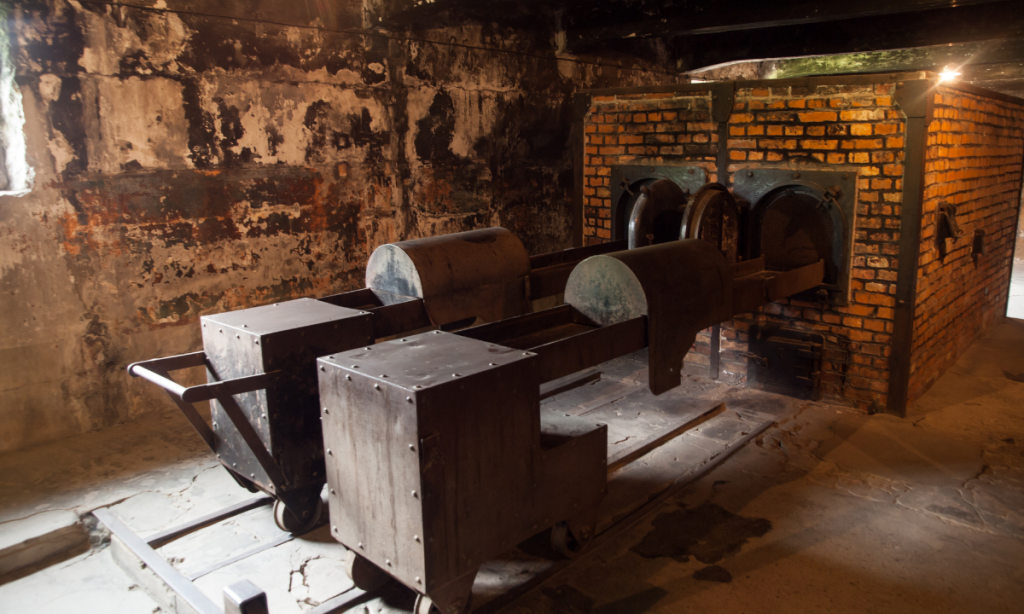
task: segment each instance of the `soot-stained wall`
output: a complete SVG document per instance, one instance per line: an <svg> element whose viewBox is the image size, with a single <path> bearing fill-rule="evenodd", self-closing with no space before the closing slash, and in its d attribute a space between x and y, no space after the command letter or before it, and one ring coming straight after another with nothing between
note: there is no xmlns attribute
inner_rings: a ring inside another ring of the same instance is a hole
<svg viewBox="0 0 1024 614"><path fill-rule="evenodd" d="M130 362L200 349L197 316L304 296L324 295L361 286L365 259L376 246L390 241L495 225L512 229L533 254L571 246L573 180L570 137L573 93L580 88L669 82L675 77L653 70L557 56L558 32L541 24L527 32L478 26L411 32L366 31L361 2L334 2L326 15L282 1L234 2L152 0L146 9L54 0L15 2L6 15L17 86L23 99L29 158L37 177L29 195L0 197L0 365L0 452L119 423L170 405L153 386L129 380L124 368Z"/></svg>

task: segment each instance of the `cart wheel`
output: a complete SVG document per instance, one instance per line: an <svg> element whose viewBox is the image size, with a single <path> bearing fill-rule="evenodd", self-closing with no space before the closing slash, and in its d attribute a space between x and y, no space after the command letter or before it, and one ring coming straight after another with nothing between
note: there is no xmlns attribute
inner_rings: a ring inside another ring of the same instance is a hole
<svg viewBox="0 0 1024 614"><path fill-rule="evenodd" d="M591 535L579 536L575 535L570 528L567 522L562 521L552 527L551 532L551 545L554 551L563 557L571 559L576 557L580 554L588 547L591 540Z"/></svg>
<svg viewBox="0 0 1024 614"><path fill-rule="evenodd" d="M297 535L307 532L314 527L320 518L323 508L323 502L318 496L315 500L315 506L311 509L303 510L308 514L308 518L299 518L292 511L288 509L280 499L274 501L274 519L277 526L282 530Z"/></svg>
<svg viewBox="0 0 1024 614"><path fill-rule="evenodd" d="M391 576L364 557L350 550L346 556L344 567L345 571L357 588L367 592L373 591L381 587L391 579Z"/></svg>
<svg viewBox="0 0 1024 614"><path fill-rule="evenodd" d="M471 612L472 604L472 595L470 594L465 601L464 605L460 604L455 606L455 608L446 613L442 612L427 595L418 593L413 610L413 614L467 614Z"/></svg>

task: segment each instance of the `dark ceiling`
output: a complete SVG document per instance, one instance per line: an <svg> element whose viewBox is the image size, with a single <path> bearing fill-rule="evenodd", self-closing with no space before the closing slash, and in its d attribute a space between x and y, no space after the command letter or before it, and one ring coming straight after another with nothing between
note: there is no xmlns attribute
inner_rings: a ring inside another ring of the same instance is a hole
<svg viewBox="0 0 1024 614"><path fill-rule="evenodd" d="M579 55L623 55L686 73L729 62L795 58L758 65L758 76L780 77L857 72L882 72L896 70L940 70L946 66L962 66L963 79L981 86L1024 97L1024 0L735 0L728 2L673 0L424 0L381 0L373 20L386 27L423 28L457 25L461 23L488 23L516 27L545 27L565 31L564 52ZM854 54L836 58L815 57L835 54Z"/></svg>

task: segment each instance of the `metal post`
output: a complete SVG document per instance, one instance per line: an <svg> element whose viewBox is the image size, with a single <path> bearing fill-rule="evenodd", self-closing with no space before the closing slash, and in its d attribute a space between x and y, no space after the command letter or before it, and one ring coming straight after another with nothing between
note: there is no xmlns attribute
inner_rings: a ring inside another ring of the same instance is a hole
<svg viewBox="0 0 1024 614"><path fill-rule="evenodd" d="M268 614L267 598L265 593L249 580L241 580L224 588L224 614Z"/></svg>

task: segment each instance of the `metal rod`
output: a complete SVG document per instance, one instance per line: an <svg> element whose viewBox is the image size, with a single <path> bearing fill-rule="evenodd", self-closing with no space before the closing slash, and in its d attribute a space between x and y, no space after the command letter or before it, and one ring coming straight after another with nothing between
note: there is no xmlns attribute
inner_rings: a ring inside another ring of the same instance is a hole
<svg viewBox="0 0 1024 614"><path fill-rule="evenodd" d="M200 351L173 356L136 362L129 365L128 370L131 375L136 376L141 374L134 372L137 367L148 369L152 368L158 371L172 371L205 365L205 352Z"/></svg>
<svg viewBox="0 0 1024 614"><path fill-rule="evenodd" d="M225 411L249 448L252 452L274 486L279 489L286 486L286 480L283 472L267 449L259 435L247 418L244 412L232 396L221 396L216 399Z"/></svg>
<svg viewBox="0 0 1024 614"><path fill-rule="evenodd" d="M383 591L380 589L368 592L353 586L352 588L322 603L318 606L306 612L305 614L334 614L340 612L346 611L367 601Z"/></svg>
<svg viewBox="0 0 1024 614"><path fill-rule="evenodd" d="M222 610L157 552L125 525L109 509L98 509L91 512L99 520L147 566L190 606L200 614L224 614Z"/></svg>
<svg viewBox="0 0 1024 614"><path fill-rule="evenodd" d="M183 401L191 403L264 389L269 386L280 371L271 372L194 386L184 389L181 395Z"/></svg>
<svg viewBox="0 0 1024 614"><path fill-rule="evenodd" d="M718 379L720 374L720 364L721 324L716 324L711 326L710 336L709 375L711 379Z"/></svg>
<svg viewBox="0 0 1024 614"><path fill-rule="evenodd" d="M194 581L215 571L264 551L282 544L294 539L294 535L286 533L270 541L256 546L226 559L203 568L187 576L190 581Z"/></svg>
<svg viewBox="0 0 1024 614"><path fill-rule="evenodd" d="M247 511L273 503L274 499L268 496L260 496L233 505L200 517L190 522L179 525L152 535L147 540L148 545L153 548L158 548L196 530L243 513Z"/></svg>
<svg viewBox="0 0 1024 614"><path fill-rule="evenodd" d="M134 376L141 377L159 386L165 390L171 395L181 399L187 390L187 387L183 386L172 380L166 375L166 371L158 371L138 365L132 365L128 371Z"/></svg>
<svg viewBox="0 0 1024 614"><path fill-rule="evenodd" d="M579 374L574 374L540 385L540 391L539 400L543 400L570 390L581 387L589 383L601 380L600 379L601 372L593 369Z"/></svg>
<svg viewBox="0 0 1024 614"><path fill-rule="evenodd" d="M659 447L685 432L690 430L725 411L725 404L721 403L706 412L678 426L667 431L659 436L648 441L642 446L619 457L608 458L608 475Z"/></svg>
<svg viewBox="0 0 1024 614"><path fill-rule="evenodd" d="M645 518L669 499L691 484L699 480L751 440L758 436L774 423L765 422L736 442L719 455L710 459L695 472L681 476L660 494L595 537L586 554L592 554L599 548L609 543L621 534ZM577 562L589 558L583 556L572 559L562 560L529 580L474 610L474 614L491 614L500 610L561 574Z"/></svg>
<svg viewBox="0 0 1024 614"><path fill-rule="evenodd" d="M202 438L212 452L217 453L217 444L218 440L217 436L192 404L182 401L181 395L165 389L172 401Z"/></svg>

